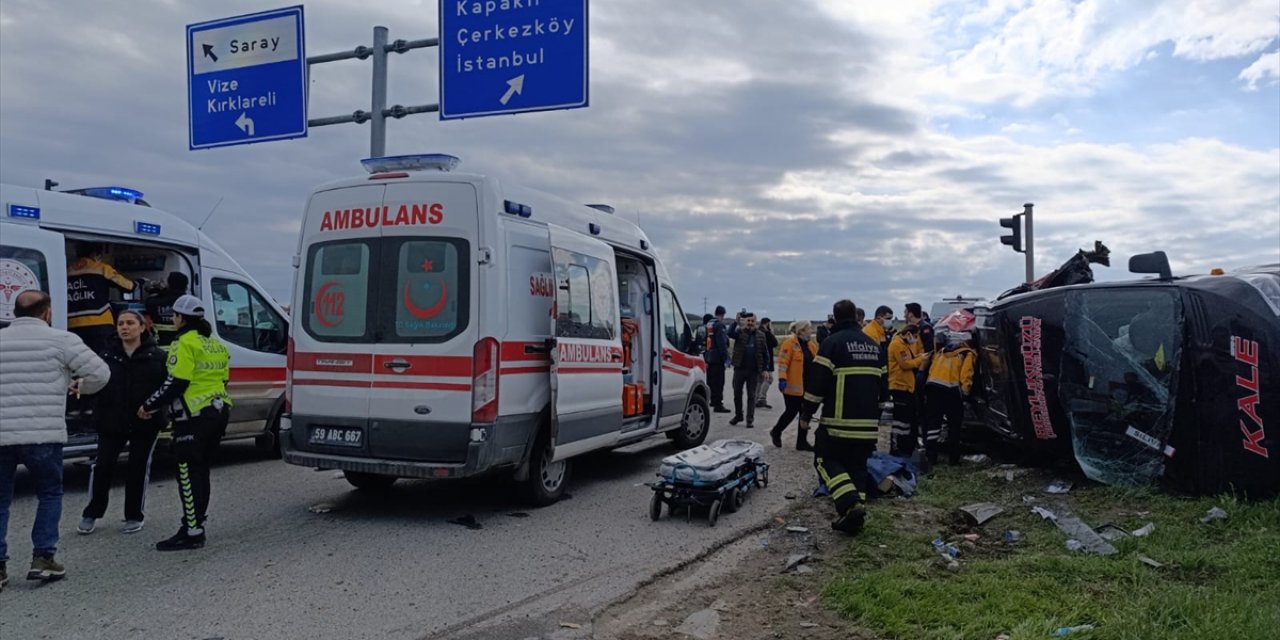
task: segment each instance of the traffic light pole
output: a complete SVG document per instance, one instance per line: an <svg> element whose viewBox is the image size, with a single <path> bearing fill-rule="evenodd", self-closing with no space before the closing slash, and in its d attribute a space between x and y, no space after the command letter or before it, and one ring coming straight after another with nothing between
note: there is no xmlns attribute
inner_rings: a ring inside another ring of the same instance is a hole
<svg viewBox="0 0 1280 640"><path fill-rule="evenodd" d="M1035 280L1034 261L1034 250L1033 217L1032 213L1033 207L1033 203L1026 203L1024 206L1024 225L1025 282L1029 284Z"/></svg>
<svg viewBox="0 0 1280 640"><path fill-rule="evenodd" d="M399 40L388 42L388 28L375 25L373 35L373 47L360 46L348 51L307 57L308 69L317 64L350 59L364 59L372 57L373 66L371 111L358 110L348 115L308 119L308 127L315 127L349 123L363 124L370 121L370 157L385 157L386 135L386 118L402 118L408 115L440 111L438 104L408 106L396 105L386 108L387 88L387 53L403 54L410 50L438 46L438 37L411 41Z"/></svg>

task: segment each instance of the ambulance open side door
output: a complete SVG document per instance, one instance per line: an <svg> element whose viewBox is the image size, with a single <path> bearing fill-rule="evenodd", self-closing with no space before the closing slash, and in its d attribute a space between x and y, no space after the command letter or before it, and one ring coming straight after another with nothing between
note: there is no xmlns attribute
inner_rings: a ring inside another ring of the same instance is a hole
<svg viewBox="0 0 1280 640"><path fill-rule="evenodd" d="M34 289L49 292L52 304L53 327L63 329L67 328L67 287L65 241L61 234L23 223L5 223L0 226L0 326L4 326L13 320L13 308L17 297L21 292Z"/></svg>
<svg viewBox="0 0 1280 640"><path fill-rule="evenodd" d="M551 420L554 460L562 460L576 455L616 444L622 428L623 415L622 398L622 353L615 255L613 249L601 241L553 225L548 227L556 293L551 319L555 347L551 349Z"/></svg>

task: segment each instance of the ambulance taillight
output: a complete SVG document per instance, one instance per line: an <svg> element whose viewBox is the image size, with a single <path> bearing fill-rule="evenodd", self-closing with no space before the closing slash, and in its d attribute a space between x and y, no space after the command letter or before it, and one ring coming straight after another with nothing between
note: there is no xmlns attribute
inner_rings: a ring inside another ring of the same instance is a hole
<svg viewBox="0 0 1280 640"><path fill-rule="evenodd" d="M498 415L500 344L496 339L489 337L476 342L473 353L472 404L473 410L472 423L494 423Z"/></svg>

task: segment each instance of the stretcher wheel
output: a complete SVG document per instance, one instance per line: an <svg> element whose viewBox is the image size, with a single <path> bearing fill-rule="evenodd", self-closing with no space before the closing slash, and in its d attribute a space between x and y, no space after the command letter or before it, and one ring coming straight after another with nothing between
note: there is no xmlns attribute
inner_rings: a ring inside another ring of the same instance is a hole
<svg viewBox="0 0 1280 640"><path fill-rule="evenodd" d="M762 468L757 471L756 481L755 481L758 487L763 488L767 487L769 481L767 468Z"/></svg>
<svg viewBox="0 0 1280 640"><path fill-rule="evenodd" d="M662 510L663 502L660 492L655 491L651 500L649 511L650 520L656 521L660 519Z"/></svg>
<svg viewBox="0 0 1280 640"><path fill-rule="evenodd" d="M712 502L708 512L707 520L710 527L714 527L718 520L723 504L722 500L717 498Z"/></svg>
<svg viewBox="0 0 1280 640"><path fill-rule="evenodd" d="M732 512L735 512L741 509L745 502L748 492L749 485L736 490L732 500L733 504Z"/></svg>

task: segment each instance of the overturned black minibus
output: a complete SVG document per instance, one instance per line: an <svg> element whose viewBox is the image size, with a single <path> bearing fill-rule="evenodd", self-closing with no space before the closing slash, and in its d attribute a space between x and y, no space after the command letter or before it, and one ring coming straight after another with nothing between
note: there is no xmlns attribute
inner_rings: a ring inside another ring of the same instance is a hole
<svg viewBox="0 0 1280 640"><path fill-rule="evenodd" d="M1202 276L1172 278L1163 253L1133 256L1130 271L1161 274L1156 278L1124 282L1079 284L1013 295L977 311L981 391L985 396L984 423L1033 460L1046 463L1073 458L1089 478L1108 484L1131 485L1160 481L1176 490L1196 494L1234 492L1258 499L1280 494L1280 292L1280 264Z"/></svg>

